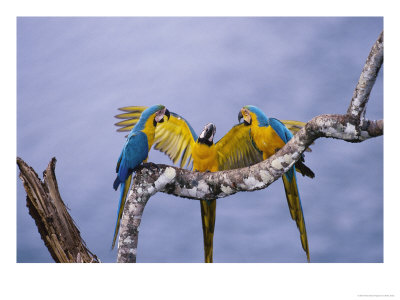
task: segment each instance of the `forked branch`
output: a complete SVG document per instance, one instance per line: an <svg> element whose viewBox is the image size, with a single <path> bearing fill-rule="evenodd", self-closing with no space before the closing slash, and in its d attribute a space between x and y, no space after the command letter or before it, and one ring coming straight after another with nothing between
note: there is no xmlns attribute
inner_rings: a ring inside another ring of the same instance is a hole
<svg viewBox="0 0 400 300"><path fill-rule="evenodd" d="M17 162L20 172L19 176L23 183L27 194L27 205L30 214L35 221L42 239L55 262L69 263L76 262L80 263L87 262L99 262L98 258L93 253L89 251L83 239L81 238L80 233L61 198L55 174L55 167L56 159L52 158L47 168L43 173L43 183L39 178L36 172L21 159L17 156Z"/></svg>

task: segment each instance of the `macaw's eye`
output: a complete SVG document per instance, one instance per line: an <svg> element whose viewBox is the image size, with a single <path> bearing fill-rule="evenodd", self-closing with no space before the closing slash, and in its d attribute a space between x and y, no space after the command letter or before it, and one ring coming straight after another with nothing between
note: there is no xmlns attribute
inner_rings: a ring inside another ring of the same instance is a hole
<svg viewBox="0 0 400 300"><path fill-rule="evenodd" d="M166 109L165 112L165 116L169 117L168 118L169 121L170 117L170 113L168 109Z"/></svg>

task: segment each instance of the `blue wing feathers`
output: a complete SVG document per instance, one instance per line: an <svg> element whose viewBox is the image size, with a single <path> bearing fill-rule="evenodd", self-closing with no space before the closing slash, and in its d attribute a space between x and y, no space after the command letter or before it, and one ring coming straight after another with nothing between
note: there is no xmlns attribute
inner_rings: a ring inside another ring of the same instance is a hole
<svg viewBox="0 0 400 300"><path fill-rule="evenodd" d="M139 119L139 121L134 127L129 134L118 160L116 168L117 176L113 184L113 186L116 191L121 184L118 208L118 212L112 247L114 248L119 229L119 225L126 199L126 196L129 189L133 171L137 167L148 157L149 147L147 135L142 130L144 129L147 119L153 114L164 107L160 105L155 105L143 111Z"/></svg>
<svg viewBox="0 0 400 300"><path fill-rule="evenodd" d="M119 201L117 214L117 218L112 246L112 249L115 244L119 229L119 225L126 199L126 195L130 185L131 177L130 177L134 169L138 166L147 158L149 149L148 148L148 141L147 136L144 132L140 131L135 131L133 130L128 137L118 160L116 169L117 173L117 176L113 184L113 187L116 191L121 184Z"/></svg>
<svg viewBox="0 0 400 300"><path fill-rule="evenodd" d="M281 122L277 119L273 118L269 118L269 123L270 125L284 142L287 143L293 136L293 135L287 127Z"/></svg>
<svg viewBox="0 0 400 300"><path fill-rule="evenodd" d="M125 181L129 176L132 172L134 168L138 166L147 158L148 154L148 140L146 134L141 131L139 131L131 134L128 138L121 153L117 166L117 179L115 180L113 185L114 189L117 189L120 183Z"/></svg>

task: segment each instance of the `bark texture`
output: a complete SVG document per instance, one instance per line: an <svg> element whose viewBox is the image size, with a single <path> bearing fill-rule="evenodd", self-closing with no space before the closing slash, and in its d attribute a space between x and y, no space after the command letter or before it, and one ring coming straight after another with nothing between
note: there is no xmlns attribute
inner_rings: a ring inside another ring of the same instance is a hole
<svg viewBox="0 0 400 300"><path fill-rule="evenodd" d="M87 248L85 243L81 237L80 233L61 198L55 174L55 167L56 159L52 158L47 168L43 173L43 181L40 180L34 169L27 165L21 158L17 157L17 164L20 170L19 176L23 183L27 196L27 206L32 217L34 219L41 237L55 262L66 263L82 263L99 262L98 258L91 252Z"/></svg>
<svg viewBox="0 0 400 300"><path fill-rule="evenodd" d="M358 120L362 123L364 121L366 109L366 104L369 100L369 96L383 62L383 56L384 36L382 32L373 46L370 52L364 67L360 76L359 80L352 97L350 105L348 109L347 114L351 116L356 120Z"/></svg>

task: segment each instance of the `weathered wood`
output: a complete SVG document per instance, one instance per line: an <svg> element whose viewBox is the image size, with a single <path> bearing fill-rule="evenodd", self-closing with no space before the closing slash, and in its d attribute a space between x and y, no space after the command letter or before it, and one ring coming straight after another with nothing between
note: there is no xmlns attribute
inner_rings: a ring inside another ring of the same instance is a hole
<svg viewBox="0 0 400 300"><path fill-rule="evenodd" d="M88 263L93 262L100 262L96 256L88 250L84 241L81 237L80 233L61 198L55 174L55 167L56 159L52 158L47 168L43 173L43 181L41 181L34 169L26 164L21 158L17 157L17 164L20 170L19 176L23 183L27 196L27 206L32 217L34 219L41 237L55 262L65 263L82 262Z"/></svg>

